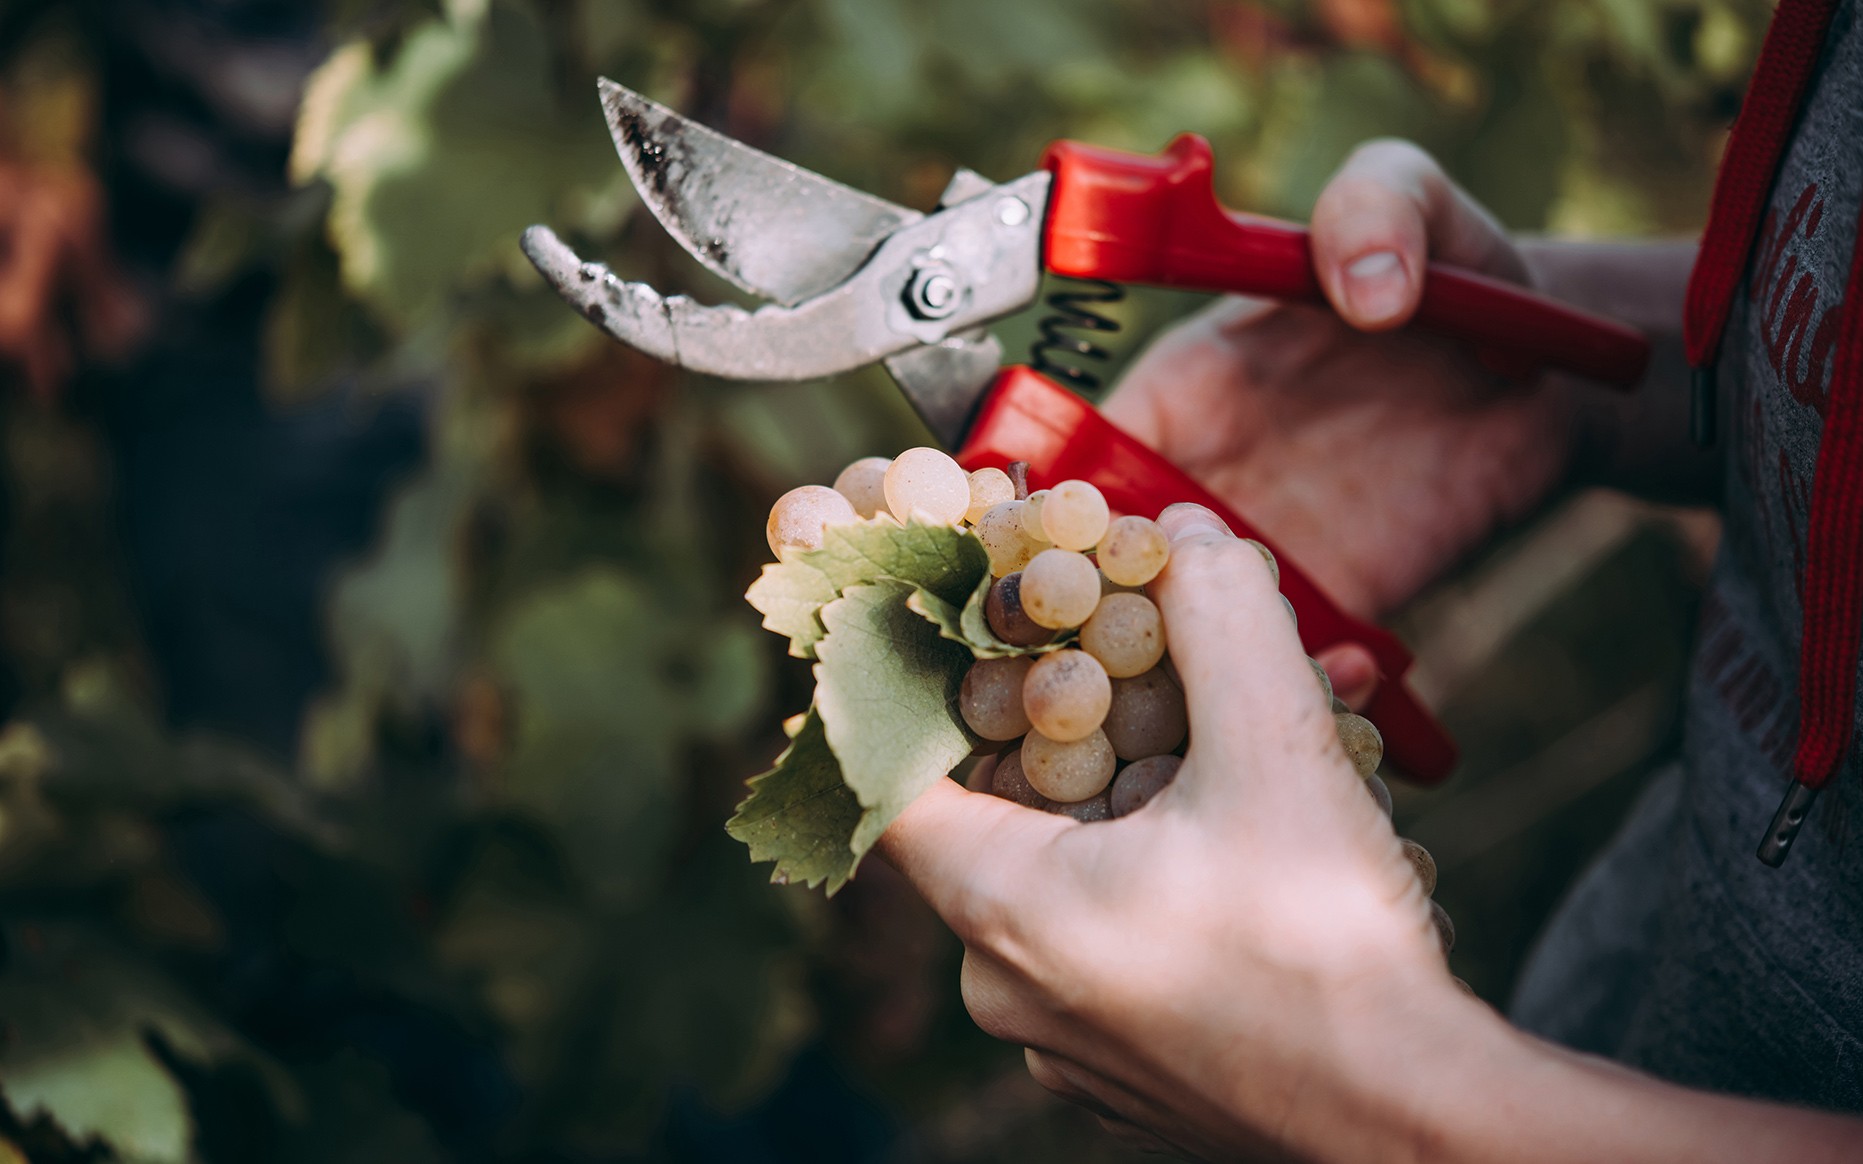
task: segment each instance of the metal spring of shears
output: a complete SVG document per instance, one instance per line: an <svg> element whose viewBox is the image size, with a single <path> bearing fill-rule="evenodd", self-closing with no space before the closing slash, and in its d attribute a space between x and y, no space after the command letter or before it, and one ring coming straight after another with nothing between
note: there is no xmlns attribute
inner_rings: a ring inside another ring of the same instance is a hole
<svg viewBox="0 0 1863 1164"><path fill-rule="evenodd" d="M1031 367L1053 379L1085 393L1100 388L1101 378L1085 366L1087 361L1104 361L1110 358L1110 352L1083 333L1109 335L1120 331L1122 326L1117 320L1088 308L1088 304L1114 304L1125 298L1125 289L1117 283L1100 280L1071 281L1068 288L1047 295L1047 302L1055 310L1038 322L1040 336L1030 349Z"/></svg>

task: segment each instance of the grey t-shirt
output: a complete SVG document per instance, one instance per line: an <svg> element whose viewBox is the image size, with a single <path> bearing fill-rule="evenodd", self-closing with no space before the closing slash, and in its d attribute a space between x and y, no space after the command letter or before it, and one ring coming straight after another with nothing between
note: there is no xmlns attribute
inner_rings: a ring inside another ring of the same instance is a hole
<svg viewBox="0 0 1863 1164"><path fill-rule="evenodd" d="M1615 1058L1681 1084L1863 1111L1863 767L1855 744L1781 869L1764 867L1753 854L1789 781L1798 720L1796 695L1807 512L1863 187L1863 37L1856 0L1840 4L1795 135L1781 168L1721 353L1720 374L1731 379L1733 407L1721 434L1726 458L1725 535L1702 617L1687 700L1683 765L1651 786L1614 844L1578 885L1544 934L1513 1001L1514 1021L1549 1038Z"/></svg>

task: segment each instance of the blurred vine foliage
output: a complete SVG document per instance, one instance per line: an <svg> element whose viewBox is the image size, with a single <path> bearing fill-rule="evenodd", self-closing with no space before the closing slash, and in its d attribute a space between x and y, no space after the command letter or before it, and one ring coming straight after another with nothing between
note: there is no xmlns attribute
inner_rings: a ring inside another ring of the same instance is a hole
<svg viewBox="0 0 1863 1164"><path fill-rule="evenodd" d="M0 1049L0 1155L144 1160L620 1158L653 1142L672 1089L693 1084L725 1109L768 1093L799 1048L827 1031L929 1122L984 1079L974 1059L927 1079L957 1003L941 968L937 1003L869 1038L847 1014L887 988L839 989L834 964L910 979L944 954L886 913L766 886L720 829L744 777L767 765L809 688L738 598L762 557L760 517L775 492L924 437L882 375L798 385L731 385L685 377L611 345L542 286L515 246L524 226L545 221L626 275L709 299L732 298L642 215L602 128L593 82L606 74L758 146L907 205L928 207L958 163L1003 180L1032 168L1044 143L1062 135L1152 151L1184 129L1215 140L1225 198L1248 209L1299 216L1354 143L1388 133L1420 140L1512 227L1601 234L1692 230L1765 15L1764 0L1155 0L335 0L327 6L330 52L305 89L290 158L293 198L205 205L174 277L178 293L209 294L255 268L274 274L261 373L275 408L288 411L338 389L421 396L430 410L430 456L384 514L378 546L336 584L325 613L338 679L308 711L293 763L164 729L120 592L84 574L109 557L108 486L81 422L15 409L6 446L12 527L92 530L64 564L7 557L7 648L31 696L0 739L0 893L37 920L0 981L11 1029ZM233 803L303 847L306 886L285 929L294 952L409 1000L493 1045L517 1097L487 1106L468 1151L377 1057L350 1047L289 1059L222 1000L189 989L188 964L226 946L225 928L163 843L179 812ZM279 1135L260 1149L221 1130L233 1095L317 1136ZM1123 304L1128 355L1187 298L1141 292Z"/></svg>

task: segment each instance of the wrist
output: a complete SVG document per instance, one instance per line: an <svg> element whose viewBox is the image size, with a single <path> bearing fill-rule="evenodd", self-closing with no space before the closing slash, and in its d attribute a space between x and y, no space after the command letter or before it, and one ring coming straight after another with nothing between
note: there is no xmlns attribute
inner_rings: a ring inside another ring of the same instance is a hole
<svg viewBox="0 0 1863 1164"><path fill-rule="evenodd" d="M1513 1078L1524 1066L1526 1044L1495 1010L1457 988L1446 972L1437 971L1437 982L1407 989L1406 999L1369 1038L1347 1068L1347 1110L1327 1121L1331 1135L1318 1159L1337 1162L1383 1160L1437 1164L1477 1158L1470 1112L1493 1107L1494 1081Z"/></svg>
<svg viewBox="0 0 1863 1164"><path fill-rule="evenodd" d="M1435 998L1409 1012L1371 1047L1349 1103L1331 1114L1332 1133L1312 1158L1329 1162L1388 1161L1475 1164L1504 1159L1517 1164L1566 1164L1607 1159L1624 1164L1678 1160L1727 1162L1777 1158L1820 1162L1858 1159L1863 1147L1863 1124L1834 1114L1684 1090L1606 1060L1557 1047L1511 1027L1496 1011L1450 988L1453 998Z"/></svg>
<svg viewBox="0 0 1863 1164"><path fill-rule="evenodd" d="M1265 1113L1278 1132L1274 1138L1292 1159L1341 1164L1369 1161L1423 1164L1477 1158L1461 1150L1470 1132L1470 1105L1490 1102L1480 1091L1517 1071L1523 1040L1493 1009L1459 989L1432 950L1431 957L1407 968L1383 966L1372 980L1335 993L1337 1005L1320 1005L1304 1025L1312 1058L1306 1063L1285 1065L1280 1073L1292 1077L1280 1114ZM1234 1081L1239 1088L1256 1093L1263 1082L1256 1071ZM1232 1110L1255 1107L1245 1100Z"/></svg>

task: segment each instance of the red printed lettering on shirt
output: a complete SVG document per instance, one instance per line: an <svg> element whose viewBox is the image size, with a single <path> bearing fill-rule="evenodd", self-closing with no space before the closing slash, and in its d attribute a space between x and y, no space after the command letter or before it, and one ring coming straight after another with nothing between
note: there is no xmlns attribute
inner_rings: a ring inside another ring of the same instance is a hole
<svg viewBox="0 0 1863 1164"><path fill-rule="evenodd" d="M1704 601L1700 626L1698 666L1709 687L1731 714L1743 733L1755 740L1762 753L1781 773L1789 768L1793 744L1790 705L1783 682L1750 641L1742 623L1732 617L1718 593L1711 593Z"/></svg>
<svg viewBox="0 0 1863 1164"><path fill-rule="evenodd" d="M1794 400L1824 416L1842 303L1821 304L1821 292L1811 271L1802 269L1794 242L1813 239L1822 222L1824 202L1815 181L1802 190L1782 220L1770 210L1764 220L1749 284L1749 298L1760 312L1760 332L1769 365Z"/></svg>

